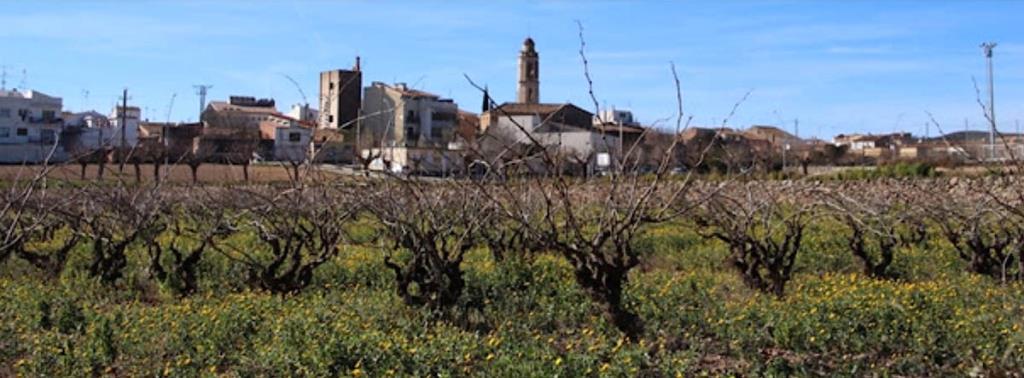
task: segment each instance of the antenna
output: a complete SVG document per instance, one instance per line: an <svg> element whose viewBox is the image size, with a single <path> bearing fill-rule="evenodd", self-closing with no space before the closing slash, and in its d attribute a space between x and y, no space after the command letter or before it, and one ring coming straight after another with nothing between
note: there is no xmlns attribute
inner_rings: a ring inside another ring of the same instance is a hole
<svg viewBox="0 0 1024 378"><path fill-rule="evenodd" d="M308 106L309 103L305 94L301 87L293 78L286 74L280 74L283 76L291 82L295 87L300 94L303 100L303 104Z"/></svg>
<svg viewBox="0 0 1024 378"><path fill-rule="evenodd" d="M990 129L989 141L990 147L990 158L995 159L995 145L996 121L994 105L993 50L997 45L997 43L991 42L987 42L980 45L983 50L987 63L989 101L988 108L989 112L988 116L991 128Z"/></svg>
<svg viewBox="0 0 1024 378"><path fill-rule="evenodd" d="M81 108L82 106L82 111L86 111L88 107L88 103L90 92L89 90L85 89L83 89L81 93L82 95L82 101Z"/></svg>
<svg viewBox="0 0 1024 378"><path fill-rule="evenodd" d="M778 122L778 126L784 128L785 121L783 119L780 115L777 110L773 110L772 112Z"/></svg>
<svg viewBox="0 0 1024 378"><path fill-rule="evenodd" d="M202 114L205 109L206 105L206 97L208 90L213 88L213 85L204 84L192 85L197 90L197 94L200 98L200 108L199 112L200 116L199 119L202 123Z"/></svg>
<svg viewBox="0 0 1024 378"><path fill-rule="evenodd" d="M2 66L1 68L0 66L0 91L5 91L6 89L6 77L7 75L6 66Z"/></svg>
<svg viewBox="0 0 1024 378"><path fill-rule="evenodd" d="M166 123L170 123L170 119L175 99L177 94L176 93L172 93L171 99L170 99L166 114Z"/></svg>
<svg viewBox="0 0 1024 378"><path fill-rule="evenodd" d="M21 91L25 91L27 86L27 70L23 68L22 73L22 77L18 87Z"/></svg>

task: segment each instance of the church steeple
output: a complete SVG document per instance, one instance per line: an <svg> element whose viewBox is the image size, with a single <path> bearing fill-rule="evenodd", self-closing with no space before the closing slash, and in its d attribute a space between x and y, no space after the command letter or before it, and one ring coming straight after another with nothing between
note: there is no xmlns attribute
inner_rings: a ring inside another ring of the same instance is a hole
<svg viewBox="0 0 1024 378"><path fill-rule="evenodd" d="M491 101L492 101L489 95L489 91L486 85L485 86L483 93L483 99L481 111L483 112L481 114L485 113L491 110Z"/></svg>
<svg viewBox="0 0 1024 378"><path fill-rule="evenodd" d="M534 104L539 103L539 58L535 48L534 40L528 37L524 42L519 58L519 77L517 93L517 102L521 103Z"/></svg>

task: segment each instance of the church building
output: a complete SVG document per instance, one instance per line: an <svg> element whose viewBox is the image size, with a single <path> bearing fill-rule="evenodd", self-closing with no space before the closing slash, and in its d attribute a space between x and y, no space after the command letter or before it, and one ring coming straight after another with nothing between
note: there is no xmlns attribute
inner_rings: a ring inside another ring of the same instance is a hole
<svg viewBox="0 0 1024 378"><path fill-rule="evenodd" d="M492 109L485 108L480 118L481 132L487 137L507 144L520 143L529 143L528 138L531 137L548 146L557 146L565 152L587 161L596 161L596 154L611 153L620 145L614 133L609 133L604 127L595 127L594 114L570 103L544 103L540 101L540 84L539 57L534 40L528 37L523 43L518 60L518 80L516 102L506 102Z"/></svg>

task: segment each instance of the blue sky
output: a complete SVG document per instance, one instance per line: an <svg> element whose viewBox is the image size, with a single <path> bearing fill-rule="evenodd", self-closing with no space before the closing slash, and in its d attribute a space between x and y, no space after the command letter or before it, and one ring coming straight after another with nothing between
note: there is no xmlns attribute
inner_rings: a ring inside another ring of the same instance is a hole
<svg viewBox="0 0 1024 378"><path fill-rule="evenodd" d="M632 109L639 119L650 124L673 116L677 106L668 62L675 62L682 83L685 111L700 125L719 124L745 92L753 91L729 123L736 126L784 123L789 130L799 118L801 136L829 137L840 132L887 132L899 129L923 135L928 110L947 132L962 130L966 118L974 130L984 128L984 119L975 98L972 76L985 84L985 66L979 43L996 40L996 112L1003 131L1014 131L1014 120L1024 120L1024 30L1020 25L1024 2L938 1L785 1L628 2L394 1L337 2L331 1L39 1L6 1L0 19L0 65L7 66L7 87L16 86L27 70L27 87L63 97L67 109L95 108L107 113L125 86L149 119L164 120L172 94L177 93L171 120L197 119L198 101L191 84L214 84L209 100L241 95L276 98L282 111L302 99L298 91L283 75L294 77L314 105L320 70L349 67L357 54L363 59L364 81L402 82L454 99L466 110L479 111L480 94L465 81L463 73L488 86L498 102L514 100L517 51L527 34L535 38L541 58L541 101L570 101L591 110L580 59L576 19L584 24L595 93L603 105Z"/></svg>

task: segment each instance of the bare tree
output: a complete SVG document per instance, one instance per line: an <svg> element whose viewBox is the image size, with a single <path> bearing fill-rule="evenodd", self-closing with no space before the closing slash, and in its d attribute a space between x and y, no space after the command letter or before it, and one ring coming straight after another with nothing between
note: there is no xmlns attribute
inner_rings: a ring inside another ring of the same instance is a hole
<svg viewBox="0 0 1024 378"><path fill-rule="evenodd" d="M705 237L718 239L727 244L730 250L729 263L741 276L746 286L782 298L785 293L785 285L791 278L796 258L801 248L801 243L815 204L806 200L807 193L801 188L757 188L763 183L749 183L743 187L721 193L710 200L700 213L698 220Z"/></svg>
<svg viewBox="0 0 1024 378"><path fill-rule="evenodd" d="M73 231L78 227L79 214L74 214L75 208L68 210L42 202L54 199L47 198L35 200L27 214L26 221L21 230L22 237L15 246L14 253L17 257L31 264L51 277L57 277L63 272L69 256L72 250L80 245L83 238ZM68 204L68 201L54 201L54 203Z"/></svg>
<svg viewBox="0 0 1024 378"><path fill-rule="evenodd" d="M385 265L395 273L397 294L409 305L426 307L438 311L453 307L457 304L465 286L461 264L467 251L475 247L479 243L481 228L487 223L489 210L488 202L482 197L476 187L463 182L452 180L433 182L417 178L394 175L374 182L373 192L377 194L370 201L369 210L383 225L382 231L393 244L389 248L391 252L385 258ZM402 252L406 256L396 256L395 252Z"/></svg>
<svg viewBox="0 0 1024 378"><path fill-rule="evenodd" d="M898 248L921 243L927 238L927 229L923 219L922 204L918 203L917 191L894 182L869 182L850 187L845 187L825 193L823 202L831 211L833 216L844 224L850 230L846 237L847 246L855 257L860 261L863 273L869 277L880 278L890 278L887 270L893 261L895 252Z"/></svg>
<svg viewBox="0 0 1024 378"><path fill-rule="evenodd" d="M938 225L945 239L952 245L961 259L966 262L968 271L1004 281L1021 278L1024 266L1015 266L1015 261L1024 257L1024 234L1021 230L1021 224L991 194L973 188L960 185L951 185L947 190L935 189L928 193L929 213L931 220Z"/></svg>
<svg viewBox="0 0 1024 378"><path fill-rule="evenodd" d="M497 262L503 262L507 256L516 255L520 257L526 257L530 255L534 252L539 252L543 248L533 244L531 239L528 236L528 229L519 223L511 221L504 217L489 217L487 223L481 230L481 236L491 253L493 259Z"/></svg>
<svg viewBox="0 0 1024 378"><path fill-rule="evenodd" d="M353 219L358 209L351 197L341 188L324 185L291 187L283 190L271 188L254 188L234 193L245 211L241 215L246 221L248 230L254 233L259 241L259 247L219 243L216 248L228 257L245 265L249 271L251 285L275 293L296 293L311 284L315 270L339 254L346 236L345 226Z"/></svg>
<svg viewBox="0 0 1024 378"><path fill-rule="evenodd" d="M495 115L506 117L526 138L513 145L504 146L486 166L492 168L483 180L478 181L480 190L502 215L526 230L529 243L558 252L572 264L576 281L600 307L609 320L631 340L637 340L645 333L642 319L629 309L623 295L630 271L639 264L641 257L633 245L636 237L646 225L670 219L679 215L677 204L692 182L688 175L684 180L669 182L666 178L677 139L665 151L653 176L648 178L635 173L642 159L634 145L616 155L616 166L620 168L602 180L589 182L571 177L562 168L562 157L559 150L551 148L533 135L533 131L520 124L499 107ZM679 111L676 122L677 134L684 124L678 78L676 82ZM610 138L603 138L606 150L615 150ZM513 166L518 168L513 175L508 169L495 168Z"/></svg>
<svg viewBox="0 0 1024 378"><path fill-rule="evenodd" d="M71 194L79 199L76 210L69 214L80 227L74 231L91 245L92 256L88 268L89 275L100 279L102 283L113 284L123 276L123 271L127 266L127 252L129 247L141 241L153 238L163 226L164 216L161 186L128 186L123 184L111 187L107 186L90 187Z"/></svg>
<svg viewBox="0 0 1024 378"><path fill-rule="evenodd" d="M0 223L5 228L0 239L0 263L13 255L22 259L53 276L59 275L70 252L78 243L79 239L75 234L70 232L76 225L67 222L68 218L62 216L67 207L69 197L61 196L60 192L47 188L46 177L53 167L45 163L35 174L25 179L19 177L12 181L9 187L0 193L3 202L0 206Z"/></svg>
<svg viewBox="0 0 1024 378"><path fill-rule="evenodd" d="M161 229L166 238L155 237L145 240L149 259L149 275L181 296L189 296L198 290L198 267L205 253L214 248L216 242L232 234L235 230L234 209L224 197L234 195L228 192L194 189L175 201L178 206L168 206L164 216L168 219Z"/></svg>

